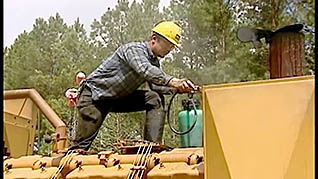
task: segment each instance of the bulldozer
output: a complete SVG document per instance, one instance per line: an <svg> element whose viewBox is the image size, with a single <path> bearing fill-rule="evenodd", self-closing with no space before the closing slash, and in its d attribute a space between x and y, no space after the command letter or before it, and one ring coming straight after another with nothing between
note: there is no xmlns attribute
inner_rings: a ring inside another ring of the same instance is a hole
<svg viewBox="0 0 318 179"><path fill-rule="evenodd" d="M110 151L101 151L97 154L91 155L69 152L65 155L58 155L67 151L68 143L66 135L66 125L35 89L8 90L4 92L4 147L3 174L4 178L147 178L151 179L168 178L193 178L222 179L237 178L241 179L258 178L281 178L288 179L295 178L310 179L314 178L314 76L302 76L285 78L202 86L201 93L203 112L203 147L177 148L170 150L160 150L160 145L138 141L130 146L122 143L120 147L127 152L117 153ZM52 149L51 156L42 156L33 154L34 137L36 132L37 118L39 112L43 113L55 129L55 133L52 142Z"/></svg>
<svg viewBox="0 0 318 179"><path fill-rule="evenodd" d="M239 30L238 37L242 42L252 41L255 45L259 44L261 38L266 37L266 43L270 43L270 79L253 81L222 84L205 85L200 88L200 93L202 108L202 123L196 121L195 125L202 124L202 130L194 135L188 135L184 141L188 146L173 149L164 147L159 144L143 141L119 141L118 146L121 152L107 151L100 151L96 154L86 154L79 152L67 150L69 143L66 133L66 125L35 89L24 89L4 91L4 102L3 139L4 143L3 154L3 175L5 179L17 178L50 179L61 178L71 179L88 178L125 178L134 179L138 178L157 179L203 178L208 179L313 179L315 175L314 148L315 132L314 109L315 103L314 99L315 93L314 87L315 79L312 75L304 76L302 69L303 53L302 46L304 38L302 34L297 32L303 27L297 25L284 28L275 32L246 28ZM34 146L39 113L43 113L55 130L52 140L52 147L50 156L35 155L33 150ZM183 112L181 116L195 116ZM73 100L68 105L74 106ZM297 53L286 53L292 51L297 51ZM195 148L189 144L197 144ZM67 93L72 97L73 93ZM194 125L190 128L199 127ZM300 48L295 48L296 44Z"/></svg>

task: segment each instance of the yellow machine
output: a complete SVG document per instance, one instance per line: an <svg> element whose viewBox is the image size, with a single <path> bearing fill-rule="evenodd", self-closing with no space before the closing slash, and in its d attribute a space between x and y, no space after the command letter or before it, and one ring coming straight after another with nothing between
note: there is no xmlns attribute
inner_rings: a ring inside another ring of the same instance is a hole
<svg viewBox="0 0 318 179"><path fill-rule="evenodd" d="M55 145L52 152L56 152L58 149L63 150L66 146L66 126L62 120L58 116L45 101L38 92L34 89L23 89L19 90L4 91L4 147L11 157L18 157L33 154L33 146L38 116L38 112L41 111L46 117L55 129Z"/></svg>
<svg viewBox="0 0 318 179"><path fill-rule="evenodd" d="M232 84L209 86L204 87L203 93L204 129L204 150L205 176L210 179L219 178L225 179L229 178L250 179L254 178L261 179L295 179L314 179L314 173L314 76L300 77L251 82Z"/></svg>
<svg viewBox="0 0 318 179"><path fill-rule="evenodd" d="M8 152L13 158L3 159L4 178L145 178L152 179L177 178L239 179L314 179L314 76L297 77L229 84L204 86L201 91L203 107L203 148L185 148L155 153L150 153L152 144L140 144L141 148L149 152L142 154L120 154L109 151L102 151L95 155L84 155L77 153L69 153L61 158L57 156L47 157L32 155L32 147L38 110L43 112L55 128L57 137L54 141L54 153L58 154L63 152L67 146L65 139L66 129L64 124L44 101L35 90L17 91L5 91L4 96L4 141Z"/></svg>

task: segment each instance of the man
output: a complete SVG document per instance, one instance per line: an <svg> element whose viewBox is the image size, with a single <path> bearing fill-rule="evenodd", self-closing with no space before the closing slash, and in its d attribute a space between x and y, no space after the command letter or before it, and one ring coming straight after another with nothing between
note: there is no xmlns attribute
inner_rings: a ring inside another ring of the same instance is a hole
<svg viewBox="0 0 318 179"><path fill-rule="evenodd" d="M130 112L146 110L146 120L144 134L144 140L161 143L163 131L165 114L163 94L172 94L174 90L184 94L192 91L196 88L190 80L175 78L167 75L161 70L158 57L162 58L168 54L179 42L181 29L178 25L170 21L163 21L158 24L152 29L152 33L149 40L144 42L131 42L120 47L94 71L83 81L79 98L77 102L77 107L79 114L78 123L74 141L69 150L78 149L88 150L96 136L106 116L110 112ZM151 90L137 90L144 82L148 82Z"/></svg>

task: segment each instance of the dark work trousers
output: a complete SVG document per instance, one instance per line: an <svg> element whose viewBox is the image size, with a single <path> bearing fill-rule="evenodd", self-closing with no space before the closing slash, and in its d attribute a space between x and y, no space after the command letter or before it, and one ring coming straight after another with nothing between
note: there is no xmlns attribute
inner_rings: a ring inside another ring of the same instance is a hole
<svg viewBox="0 0 318 179"><path fill-rule="evenodd" d="M77 122L78 122L76 131L75 132L75 138L69 150L80 149L86 150L87 152L93 141L97 135L100 128L106 116L110 112L116 112L120 113L125 112L133 112L146 110L146 119L144 133L144 139L148 141L157 142L161 143L163 132L165 115L164 106L164 99L163 95L153 91L141 90L137 90L128 96L124 98L120 99L111 99L107 100L93 101L91 97L92 94L89 88L84 85L77 103L78 115Z"/></svg>

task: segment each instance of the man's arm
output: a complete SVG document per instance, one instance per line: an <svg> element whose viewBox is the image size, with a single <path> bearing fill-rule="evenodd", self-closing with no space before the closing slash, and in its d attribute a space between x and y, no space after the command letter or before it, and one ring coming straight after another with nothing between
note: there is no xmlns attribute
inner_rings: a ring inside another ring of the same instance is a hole
<svg viewBox="0 0 318 179"><path fill-rule="evenodd" d="M125 54L125 59L130 66L131 67L148 82L163 86L167 86L168 82L172 79L172 77L167 75L159 68L151 64L147 58L147 57L143 49L136 47L138 48L130 48L132 47L128 48Z"/></svg>
<svg viewBox="0 0 318 179"><path fill-rule="evenodd" d="M140 48L128 48L125 55L127 62L138 74L145 78L145 80L151 83L161 86L167 86L171 87L176 88L178 92L183 93L191 92L195 90L195 86L190 80L184 79L180 79L172 77L167 75L159 68L151 64L147 58L145 52Z"/></svg>
<svg viewBox="0 0 318 179"><path fill-rule="evenodd" d="M150 89L157 92L161 94L167 95L171 95L175 92L177 91L176 88L165 86L160 86L155 84L149 83L148 84Z"/></svg>

